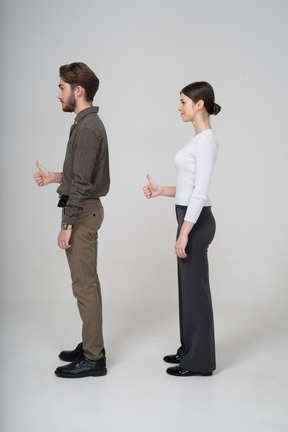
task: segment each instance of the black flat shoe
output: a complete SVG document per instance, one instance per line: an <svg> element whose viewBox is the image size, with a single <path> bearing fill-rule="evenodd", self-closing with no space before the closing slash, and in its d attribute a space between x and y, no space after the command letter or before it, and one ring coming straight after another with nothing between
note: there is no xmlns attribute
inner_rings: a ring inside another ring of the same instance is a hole
<svg viewBox="0 0 288 432"><path fill-rule="evenodd" d="M169 375L178 376L193 376L197 375L204 376L210 376L212 375L212 371L206 372L195 372L188 370L185 369L179 366L174 366L176 367L171 367L166 370L166 371Z"/></svg>
<svg viewBox="0 0 288 432"><path fill-rule="evenodd" d="M174 355L167 355L162 359L166 362L175 364L179 364L181 359L181 356L176 354L172 354Z"/></svg>
<svg viewBox="0 0 288 432"><path fill-rule="evenodd" d="M73 362L79 358L80 356L84 355L83 345L82 341L81 343L79 343L75 349L70 351L64 351L60 352L59 357L61 360L69 362ZM105 358L106 351L105 353L105 348L103 348L102 351L105 362L106 360L106 356Z"/></svg>
<svg viewBox="0 0 288 432"><path fill-rule="evenodd" d="M91 376L95 377L98 376L103 376L107 374L106 363L104 358L94 361L90 360L83 355L76 360L70 364L65 366L59 367L55 370L55 374L59 377L68 378L79 378Z"/></svg>

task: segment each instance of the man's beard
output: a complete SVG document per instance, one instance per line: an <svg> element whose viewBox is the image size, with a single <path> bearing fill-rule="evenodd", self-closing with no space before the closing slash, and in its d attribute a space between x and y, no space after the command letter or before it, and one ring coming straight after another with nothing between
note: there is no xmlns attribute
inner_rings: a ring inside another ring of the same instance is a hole
<svg viewBox="0 0 288 432"><path fill-rule="evenodd" d="M69 98L63 106L62 104L62 110L65 112L74 112L76 105L76 100L74 92L71 92L71 94Z"/></svg>

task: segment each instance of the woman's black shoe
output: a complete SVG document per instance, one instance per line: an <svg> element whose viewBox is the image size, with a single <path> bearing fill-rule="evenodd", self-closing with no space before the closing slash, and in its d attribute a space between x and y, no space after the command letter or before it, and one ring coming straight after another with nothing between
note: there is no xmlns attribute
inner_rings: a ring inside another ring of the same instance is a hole
<svg viewBox="0 0 288 432"><path fill-rule="evenodd" d="M166 362L175 364L179 364L181 359L181 356L177 354L172 354L174 355L167 355L162 359Z"/></svg>
<svg viewBox="0 0 288 432"><path fill-rule="evenodd" d="M176 367L171 367L166 370L166 371L169 375L178 376L193 376L197 375L204 376L210 376L212 375L212 371L206 372L195 372L182 368L179 366L174 366Z"/></svg>

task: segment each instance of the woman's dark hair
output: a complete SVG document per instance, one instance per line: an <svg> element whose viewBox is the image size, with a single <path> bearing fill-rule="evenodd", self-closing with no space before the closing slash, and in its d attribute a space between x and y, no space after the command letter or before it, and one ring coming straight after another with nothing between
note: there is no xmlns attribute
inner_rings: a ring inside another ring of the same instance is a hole
<svg viewBox="0 0 288 432"><path fill-rule="evenodd" d="M214 91L211 85L206 82L203 81L199 82L195 82L188 85L183 88L180 93L184 94L188 97L196 104L199 100L203 100L205 108L209 114L213 115L217 115L221 110L221 106L215 103L215 98Z"/></svg>
<svg viewBox="0 0 288 432"><path fill-rule="evenodd" d="M70 64L61 66L59 69L60 78L65 82L71 85L72 90L78 86L78 85L84 88L87 102L93 101L93 99L99 87L99 80L95 74L86 64L79 62L75 62Z"/></svg>

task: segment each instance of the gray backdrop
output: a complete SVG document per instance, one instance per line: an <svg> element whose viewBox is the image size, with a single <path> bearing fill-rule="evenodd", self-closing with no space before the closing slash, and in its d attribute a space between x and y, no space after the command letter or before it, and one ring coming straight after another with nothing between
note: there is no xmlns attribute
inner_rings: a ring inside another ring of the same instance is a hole
<svg viewBox="0 0 288 432"><path fill-rule="evenodd" d="M95 100L108 132L111 161L111 191L103 200L106 216L100 235L99 271L103 289L106 337L110 343L127 343L134 330L139 334L149 328L162 325L165 338L165 322L172 319L177 322L176 261L173 250L176 227L173 200L164 198L147 201L141 191L147 171L158 184L175 185L174 153L189 141L193 132L190 124L183 124L177 109L180 89L191 81L206 80L212 84L223 111L211 121L221 145L210 194L217 223L217 235L210 249L210 267L218 343L222 343L222 329L238 324L238 338L242 331L262 330L275 336L284 325L287 296L287 117L287 2L283 0L201 1L182 0L110 1L77 1L1 0L1 220L1 286L3 330L5 336L5 323L14 323L16 332L29 319L35 326L57 321L64 338L72 322L80 323L70 289L69 273L64 252L58 249L56 241L60 226L60 217L54 185L38 189L33 180L36 160L52 171L61 171L69 130L75 114L63 114L57 95L59 65L76 61L86 62L100 77L100 88Z"/></svg>

